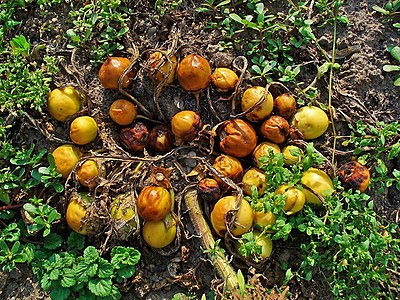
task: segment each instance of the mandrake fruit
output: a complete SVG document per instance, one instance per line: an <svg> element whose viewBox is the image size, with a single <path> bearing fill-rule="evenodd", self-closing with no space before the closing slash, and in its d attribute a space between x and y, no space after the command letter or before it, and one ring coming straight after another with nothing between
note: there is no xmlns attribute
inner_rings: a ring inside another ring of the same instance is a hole
<svg viewBox="0 0 400 300"><path fill-rule="evenodd" d="M334 191L334 187L331 178L323 171L315 168L311 168L304 172L301 179L301 183L305 186L311 189L313 192L309 191L308 189L304 188L303 192L306 198L306 204L310 204L316 206L321 206L322 204L321 200L313 193L314 191L317 194L323 198L330 196Z"/></svg>
<svg viewBox="0 0 400 300"><path fill-rule="evenodd" d="M321 109L317 107L313 106L306 106L299 109L295 114L292 120L292 126L298 129L303 135L306 140L314 139L320 137L327 129L329 125L329 121L328 117L325 112Z"/></svg>
<svg viewBox="0 0 400 300"><path fill-rule="evenodd" d="M229 222L231 220L227 220L227 216L228 212L233 213L234 219L233 225L230 231L235 236L240 236L250 230L252 226L253 222L253 212L251 207L249 203L244 199L242 199L239 207L236 206L236 196L227 196L220 199L215 205L210 217L212 225L215 231L219 236L223 237L227 229L227 221Z"/></svg>
<svg viewBox="0 0 400 300"><path fill-rule="evenodd" d="M367 167L363 165L356 161L351 161L344 164L339 168L338 173L339 180L343 183L345 187L355 189L361 191L359 192L363 192L368 188L370 180L370 173Z"/></svg>
<svg viewBox="0 0 400 300"><path fill-rule="evenodd" d="M234 89L238 81L238 77L236 73L230 69L226 68L217 68L213 73L211 76L211 80L212 84L216 87L218 91L222 92L226 92L230 90Z"/></svg>
<svg viewBox="0 0 400 300"><path fill-rule="evenodd" d="M160 83L167 77L165 84L171 84L174 80L176 72L177 66L177 59L175 55L170 56L170 62L164 57L162 53L157 51L151 54L149 58L151 71L151 75L150 76L156 83ZM166 54L163 50L162 52Z"/></svg>
<svg viewBox="0 0 400 300"><path fill-rule="evenodd" d="M137 115L137 109L135 105L129 101L127 100L120 99L115 101L111 104L109 111L110 118L116 123L123 126L131 124L135 119Z"/></svg>
<svg viewBox="0 0 400 300"><path fill-rule="evenodd" d="M47 107L50 114L56 120L64 122L67 118L73 115L79 111L82 105L82 102L84 98L81 93L80 93L72 87L65 87L63 88L59 88L52 91L49 95L47 103Z"/></svg>
<svg viewBox="0 0 400 300"><path fill-rule="evenodd" d="M263 122L260 129L261 134L268 140L276 144L280 144L284 142L288 136L289 135L290 127L289 123L282 117L274 115L270 117L270 118Z"/></svg>
<svg viewBox="0 0 400 300"><path fill-rule="evenodd" d="M172 201L171 195L168 190L162 187L147 186L142 189L139 195L137 201L138 214L147 221L151 221L155 222L160 221L171 211Z"/></svg>
<svg viewBox="0 0 400 300"><path fill-rule="evenodd" d="M265 120L272 112L274 104L273 98L270 92L265 93L265 88L260 86L253 86L245 91L242 97L241 104L242 110L247 111L259 102L265 94L265 99L253 109L253 111L246 114L247 119L252 122L259 122Z"/></svg>
<svg viewBox="0 0 400 300"><path fill-rule="evenodd" d="M121 57L108 57L101 67L98 75L101 83L104 88L118 90L118 83L119 79L124 72L130 65L131 63L129 59ZM127 88L135 75L134 71L130 71L122 80L122 88Z"/></svg>
<svg viewBox="0 0 400 300"><path fill-rule="evenodd" d="M203 125L199 115L195 111L185 110L180 112L179 112L173 116L171 124L172 130L176 138L185 141L192 141L195 137Z"/></svg>
<svg viewBox="0 0 400 300"><path fill-rule="evenodd" d="M57 172L61 174L63 178L67 178L79 160L82 155L81 151L75 146L70 144L65 144L55 149L52 153L55 163Z"/></svg>
<svg viewBox="0 0 400 300"><path fill-rule="evenodd" d="M70 137L72 141L76 144L81 145L85 145L94 141L97 136L98 127L96 121L92 117L88 116L82 116L73 120L70 126Z"/></svg>
<svg viewBox="0 0 400 300"><path fill-rule="evenodd" d="M253 151L256 146L257 142L257 138L256 133L253 127L248 123L240 119L233 119L224 122L221 127L219 131L220 144L220 149L225 153L232 156L237 157L244 157L248 155Z"/></svg>

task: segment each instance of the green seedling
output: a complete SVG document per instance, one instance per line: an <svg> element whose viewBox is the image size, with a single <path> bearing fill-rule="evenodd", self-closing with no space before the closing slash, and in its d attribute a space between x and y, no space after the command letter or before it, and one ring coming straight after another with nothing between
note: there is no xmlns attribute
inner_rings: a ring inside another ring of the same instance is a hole
<svg viewBox="0 0 400 300"><path fill-rule="evenodd" d="M383 70L387 72L399 72L400 70L400 47L398 46L391 46L387 48L387 50L395 60L397 63L397 65L385 65L383 66ZM394 82L395 87L396 86L400 86L400 75L398 75Z"/></svg>

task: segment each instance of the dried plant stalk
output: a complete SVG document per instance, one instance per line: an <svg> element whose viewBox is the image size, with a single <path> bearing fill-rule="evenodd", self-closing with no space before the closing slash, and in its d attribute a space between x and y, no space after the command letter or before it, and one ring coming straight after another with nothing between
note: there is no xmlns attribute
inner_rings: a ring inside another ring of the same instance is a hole
<svg viewBox="0 0 400 300"><path fill-rule="evenodd" d="M198 202L197 196L197 192L194 188L185 193L185 202L188 209L191 220L197 232L201 239L202 244L205 250L212 250L215 255L213 257L213 262L219 273L222 277L226 283L226 287L230 290L234 290L238 288L238 281L236 273L226 258L224 253L215 245L215 241L212 234L210 229L206 221L203 216L201 209Z"/></svg>

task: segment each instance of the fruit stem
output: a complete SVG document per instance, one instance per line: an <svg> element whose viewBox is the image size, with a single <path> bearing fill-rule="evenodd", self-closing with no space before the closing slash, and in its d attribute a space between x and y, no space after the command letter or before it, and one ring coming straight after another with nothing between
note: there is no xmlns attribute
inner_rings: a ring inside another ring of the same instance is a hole
<svg viewBox="0 0 400 300"><path fill-rule="evenodd" d="M212 258L213 259L213 263L226 283L226 287L230 290L235 290L238 286L238 281L236 273L225 257L224 253L217 246L214 239L210 229L208 225L203 216L198 200L197 196L197 192L194 188L185 193L185 202L188 209L191 220L198 234L201 238L202 245L205 247L205 250L213 251L214 254Z"/></svg>

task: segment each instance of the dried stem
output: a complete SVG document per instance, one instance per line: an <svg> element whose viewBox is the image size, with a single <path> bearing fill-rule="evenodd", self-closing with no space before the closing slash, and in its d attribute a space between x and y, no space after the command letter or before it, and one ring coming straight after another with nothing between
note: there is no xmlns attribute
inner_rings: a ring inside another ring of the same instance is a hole
<svg viewBox="0 0 400 300"><path fill-rule="evenodd" d="M238 285L238 281L236 273L225 257L224 253L215 245L215 241L212 234L210 229L206 221L203 216L197 197L197 191L193 189L186 192L185 197L185 202L188 209L191 220L196 230L197 234L201 237L201 241L206 250L211 250L216 254L212 257L214 266L215 266L226 283L227 289L232 290L237 289Z"/></svg>

